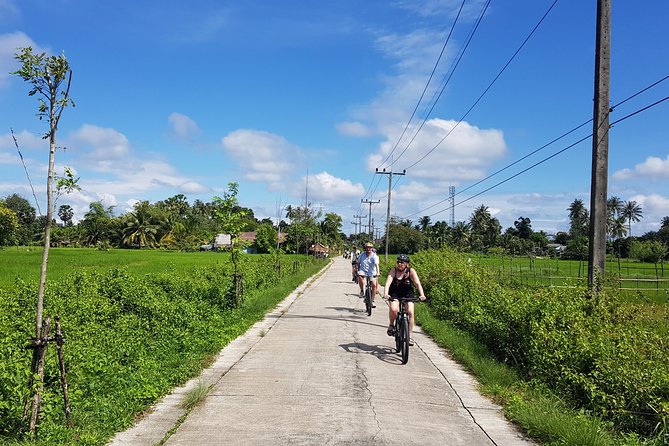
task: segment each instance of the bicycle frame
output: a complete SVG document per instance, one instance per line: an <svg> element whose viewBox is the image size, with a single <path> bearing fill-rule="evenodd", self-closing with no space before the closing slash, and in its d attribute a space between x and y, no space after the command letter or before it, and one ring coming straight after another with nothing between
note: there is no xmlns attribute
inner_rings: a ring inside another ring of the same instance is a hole
<svg viewBox="0 0 669 446"><path fill-rule="evenodd" d="M410 329L410 317L406 308L408 302L412 302L419 301L419 299L415 297L398 297L390 299L399 301L399 310L394 324L396 347L396 352L401 352L402 364L406 364L408 362L409 352L409 341L411 336Z"/></svg>

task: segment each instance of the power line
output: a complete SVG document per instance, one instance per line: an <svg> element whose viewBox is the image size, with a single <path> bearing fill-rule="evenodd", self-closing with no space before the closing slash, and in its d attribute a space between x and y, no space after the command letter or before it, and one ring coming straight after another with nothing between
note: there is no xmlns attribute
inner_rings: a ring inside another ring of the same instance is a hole
<svg viewBox="0 0 669 446"><path fill-rule="evenodd" d="M431 105L420 125L415 132L413 136L399 156L398 159L408 150L413 142L416 138L431 115L437 103L438 102L450 81L472 40L475 33L478 28L489 5L492 0L488 0L481 12L475 24L468 37L464 46L449 71L448 77L444 81L439 93L431 100Z"/></svg>
<svg viewBox="0 0 669 446"><path fill-rule="evenodd" d="M419 106L429 86L439 64L451 37L454 29L458 21L466 0L463 0L461 4L456 17L450 30L443 46L426 84L414 109L401 134L391 151L381 163L379 167L382 167L391 157L401 141L405 134L418 109Z"/></svg>
<svg viewBox="0 0 669 446"><path fill-rule="evenodd" d="M409 169L421 162L439 146L458 126L469 114L473 110L492 87L507 68L519 53L546 18L557 2L559 0L555 0L532 30L514 53L478 98L460 119L446 135L433 147L418 160L406 168Z"/></svg>
<svg viewBox="0 0 669 446"><path fill-rule="evenodd" d="M491 174L471 185L457 192L455 195L463 193L482 183L533 155L546 148L593 121L590 119L564 133L560 136L556 138L524 156ZM616 108L634 98L665 81L669 78L669 74L655 82L624 99L611 107L609 112L613 112ZM611 126L660 103L667 99L667 97L648 106L634 112L610 124ZM448 200L448 197L419 211L408 215L407 218L416 215L432 208Z"/></svg>
<svg viewBox="0 0 669 446"><path fill-rule="evenodd" d="M591 133L572 144L560 150L515 174L495 184L480 192L457 203L453 206L457 206L481 195L509 181L538 166L584 141L592 137L594 135ZM669 100L669 95L663 98L637 110L615 121L609 125L609 128L616 124ZM433 216L451 208L448 207L429 215Z"/></svg>

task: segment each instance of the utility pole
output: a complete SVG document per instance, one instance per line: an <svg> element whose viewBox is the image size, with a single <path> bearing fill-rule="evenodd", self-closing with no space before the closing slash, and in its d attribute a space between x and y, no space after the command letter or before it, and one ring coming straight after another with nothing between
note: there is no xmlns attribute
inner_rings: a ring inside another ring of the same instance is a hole
<svg viewBox="0 0 669 446"><path fill-rule="evenodd" d="M371 200L365 200L361 199L361 203L369 204L368 225L370 236L373 240L372 218L372 214L371 210L372 204L376 204L381 202L379 200L375 201Z"/></svg>
<svg viewBox="0 0 669 446"><path fill-rule="evenodd" d="M385 174L389 175L388 201L387 204L387 221L386 225L385 248L385 261L388 261L389 238L390 216L391 201L392 181L393 175L405 175L406 171L392 173L392 169L388 172L385 171L385 167L380 173L377 167L376 172L378 174Z"/></svg>
<svg viewBox="0 0 669 446"><path fill-rule="evenodd" d="M354 225L354 238L357 238L357 228L358 222L354 221L350 223Z"/></svg>
<svg viewBox="0 0 669 446"><path fill-rule="evenodd" d="M589 243L588 276L588 284L596 297L600 290L600 281L604 278L606 254L606 228L607 214L606 210L608 171L608 147L610 84L610 52L611 0L597 0L597 19L593 122L592 166L591 183Z"/></svg>
<svg viewBox="0 0 669 446"><path fill-rule="evenodd" d="M362 218L366 218L367 216L354 215L354 218L358 219L357 226L359 226L360 229L358 233L359 235L362 231L363 226L361 220Z"/></svg>

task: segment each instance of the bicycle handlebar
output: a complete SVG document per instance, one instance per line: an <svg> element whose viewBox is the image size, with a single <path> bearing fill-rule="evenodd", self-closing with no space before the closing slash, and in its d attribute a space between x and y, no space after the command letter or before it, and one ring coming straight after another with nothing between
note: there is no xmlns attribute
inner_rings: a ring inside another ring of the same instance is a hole
<svg viewBox="0 0 669 446"><path fill-rule="evenodd" d="M425 297L425 300L421 300L420 297L412 296L414 297L403 296L405 297L396 297L388 296L386 299L390 301L395 300L407 302L427 301L427 297Z"/></svg>

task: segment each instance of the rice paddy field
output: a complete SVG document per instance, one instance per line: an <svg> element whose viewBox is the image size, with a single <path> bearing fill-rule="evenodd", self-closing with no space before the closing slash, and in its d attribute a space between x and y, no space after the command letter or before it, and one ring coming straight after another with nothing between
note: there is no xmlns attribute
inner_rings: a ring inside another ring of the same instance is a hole
<svg viewBox="0 0 669 446"><path fill-rule="evenodd" d="M195 268L202 266L210 266L229 261L229 255L222 252L184 252L153 250L135 250L119 249L101 250L90 248L50 248L49 253L49 259L47 280L57 280L81 269L104 271L111 269L123 267L133 274L142 275L170 271L176 273L187 273ZM34 247L13 247L0 250L0 287L11 286L18 277L26 282L39 281L43 249Z"/></svg>
<svg viewBox="0 0 669 446"><path fill-rule="evenodd" d="M578 286L587 283L587 261L569 260L547 257L521 257L470 255L470 262L492 270L501 276L522 284L533 286L566 287ZM669 265L644 263L629 259L613 259L606 262L605 270L606 274L605 286L609 288L615 288L623 295L633 299L638 298L659 303L667 303L669 299Z"/></svg>

